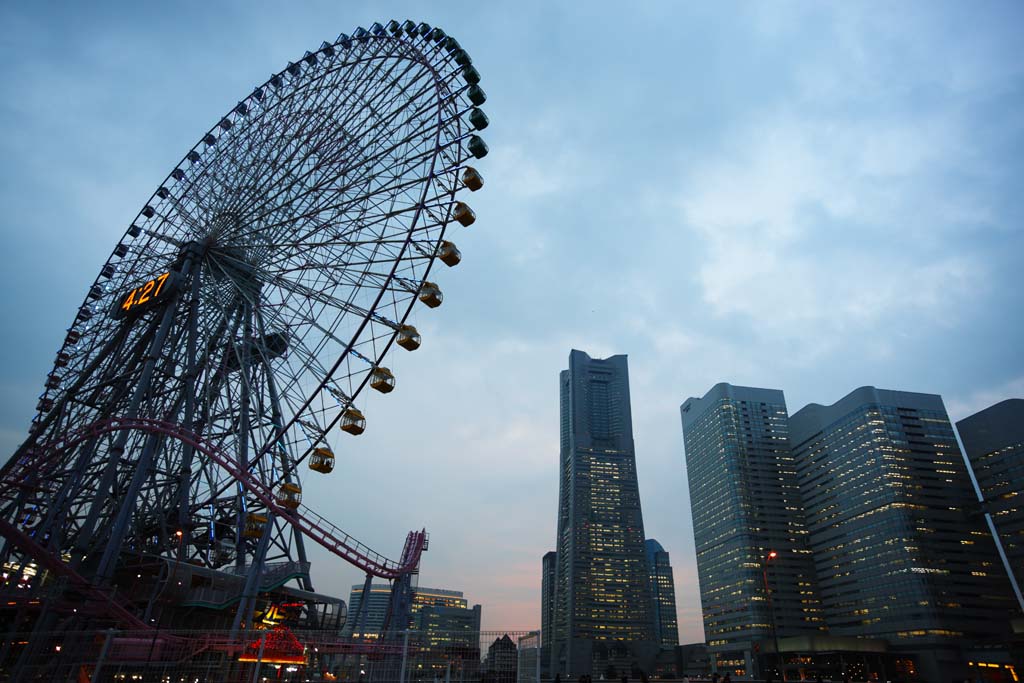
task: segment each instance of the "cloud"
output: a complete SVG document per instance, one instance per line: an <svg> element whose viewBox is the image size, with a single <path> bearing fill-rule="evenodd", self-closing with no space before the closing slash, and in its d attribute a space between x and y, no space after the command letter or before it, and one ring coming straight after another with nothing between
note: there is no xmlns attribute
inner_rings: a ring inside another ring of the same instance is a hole
<svg viewBox="0 0 1024 683"><path fill-rule="evenodd" d="M942 308L984 285L985 271L972 251L943 252L929 248L936 233L951 233L958 217L979 215L970 198L946 191L942 217L917 204L923 196L937 194L940 171L960 157L954 123L941 117L917 127L903 121L853 122L807 118L785 112L737 130L724 150L692 167L675 193L687 226L708 251L698 277L703 299L717 316L741 316L763 337L803 339L804 350L826 350L851 333L862 333L897 318L905 318L907 296L914 298L913 315L939 321ZM955 204L963 207L959 213L947 209Z"/></svg>
<svg viewBox="0 0 1024 683"><path fill-rule="evenodd" d="M964 394L954 394L947 396L945 401L948 414L954 422L974 414L1004 400L1012 398L1024 398L1024 376L1018 376L1003 383Z"/></svg>

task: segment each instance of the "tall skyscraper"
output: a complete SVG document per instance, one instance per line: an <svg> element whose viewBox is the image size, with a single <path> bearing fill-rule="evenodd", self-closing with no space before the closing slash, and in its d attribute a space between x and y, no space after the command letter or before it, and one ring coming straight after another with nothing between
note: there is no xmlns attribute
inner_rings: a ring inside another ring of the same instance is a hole
<svg viewBox="0 0 1024 683"><path fill-rule="evenodd" d="M779 632L790 635L813 634L822 630L814 584L814 568L810 559L794 463L790 450L785 400L782 391L718 384L711 388L703 398L689 398L680 406L695 540L705 636L717 668L757 675L753 655L772 639L773 621ZM766 566L768 553L773 550L778 555ZM769 604L766 582L772 592Z"/></svg>
<svg viewBox="0 0 1024 683"><path fill-rule="evenodd" d="M579 675L591 673L596 642L615 641L655 643L648 575L644 555L644 531L636 472L626 356L618 355L605 359L594 359L575 349L569 356L569 368L560 374L561 422L560 457L560 487L557 532L557 561L552 648L552 673Z"/></svg>
<svg viewBox="0 0 1024 683"><path fill-rule="evenodd" d="M551 662L551 630L555 620L555 583L558 570L558 553L553 551L544 554L544 558L541 562L541 654L542 666L546 672Z"/></svg>
<svg viewBox="0 0 1024 683"><path fill-rule="evenodd" d="M646 539L645 550L649 573L654 614L655 638L661 645L674 646L679 644L676 606L673 574L668 552L654 539Z"/></svg>
<svg viewBox="0 0 1024 683"><path fill-rule="evenodd" d="M960 421L956 425L984 500L985 511L989 514L1006 556L1018 601L1024 582L1024 399L1010 399L991 406Z"/></svg>
<svg viewBox="0 0 1024 683"><path fill-rule="evenodd" d="M940 396L861 387L829 407L811 403L790 417L790 436L796 461L824 616L833 635L884 638L894 650L914 652L923 681L957 680L971 675L961 654L961 646L1008 633L1011 603L1006 580L1000 569L993 542L976 510L976 497Z"/></svg>

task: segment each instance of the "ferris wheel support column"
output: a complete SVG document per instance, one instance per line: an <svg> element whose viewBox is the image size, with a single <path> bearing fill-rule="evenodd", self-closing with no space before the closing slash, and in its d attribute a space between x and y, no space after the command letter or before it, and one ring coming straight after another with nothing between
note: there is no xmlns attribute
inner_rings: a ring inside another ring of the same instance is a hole
<svg viewBox="0 0 1024 683"><path fill-rule="evenodd" d="M271 400L272 422L279 435L278 439L282 450L282 464L283 476L286 483L291 483L293 479L293 469L287 459L287 448L283 438L285 432L283 416L280 403L280 398L274 374L264 358L268 391ZM308 564L308 560L301 531L293 525L294 539L299 562L303 564ZM257 306L255 310L257 324L260 336L264 338L268 335L262 313ZM311 592L315 589L307 572L299 579L303 589Z"/></svg>
<svg viewBox="0 0 1024 683"><path fill-rule="evenodd" d="M152 451L147 445L145 453L146 462L138 461L130 489L121 505L96 576L101 582L107 580L107 570L112 568L112 561L119 552L128 521L134 508L134 500L145 474L149 467ZM158 330L148 350L144 367L124 418L136 418L143 397L149 390L160 352L172 326L180 296L176 295L166 304ZM87 550L83 546L91 537L102 507L106 502L105 498L117 475L118 466L131 430L124 430L118 436L111 450L103 477L97 489L96 495L76 547L82 551ZM190 250L186 255L181 271L182 276L186 278L190 275L195 254Z"/></svg>
<svg viewBox="0 0 1024 683"><path fill-rule="evenodd" d="M129 486L124 496L124 501L118 513L96 572L96 583L105 584L112 578L114 567L120 552L124 536L127 530L127 525L135 506L133 502L138 495L142 484L149 474L154 454L160 439L157 434L150 434L147 439L141 456L138 461ZM113 454L118 457L119 450L115 450Z"/></svg>
<svg viewBox="0 0 1024 683"><path fill-rule="evenodd" d="M186 347L186 364L185 387L196 387L198 375L197 343L198 337L199 295L202 270L197 268L191 280L191 299L189 307ZM178 518L179 528L184 531L190 522L188 513L189 505L189 485L195 448L190 444L185 444L180 471L178 499ZM186 392L184 413L180 424L191 430L195 431L194 421L196 401L195 389ZM179 543L178 561L183 561L182 545Z"/></svg>
<svg viewBox="0 0 1024 683"><path fill-rule="evenodd" d="M242 299L241 311L243 334L239 361L240 391L240 406L239 421L237 426L238 440L237 465L242 472L248 469L248 457L250 430L250 357L252 341L250 314L250 304L248 300ZM245 542L246 510L244 489L240 482L236 484L236 568L241 569L245 566ZM254 557L253 565L257 564Z"/></svg>
<svg viewBox="0 0 1024 683"><path fill-rule="evenodd" d="M242 620L253 612L256 593L258 589L258 580L262 571L264 560L271 536L269 529L276 521L273 511L268 512L268 520L263 534L260 538L252 563L247 573L246 580L241 599L232 624L231 637L237 636ZM250 619L246 618L247 631L251 627Z"/></svg>

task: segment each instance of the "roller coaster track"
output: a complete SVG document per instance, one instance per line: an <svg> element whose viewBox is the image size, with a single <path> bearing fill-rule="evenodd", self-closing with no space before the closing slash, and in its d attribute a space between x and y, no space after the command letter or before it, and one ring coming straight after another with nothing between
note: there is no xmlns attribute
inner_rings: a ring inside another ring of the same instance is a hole
<svg viewBox="0 0 1024 683"><path fill-rule="evenodd" d="M143 418L114 418L99 422L71 433L56 442L34 450L16 461L9 461L0 472L0 505L13 502L19 490L45 488L47 479L46 475L52 454L71 448L88 439L118 431L133 430L168 436L192 446L227 472L276 515L333 554L374 577L391 580L415 573L427 542L426 530L409 532L400 559L396 562L376 552L304 505L291 509L278 504L271 487L255 478L218 448L182 426L159 420ZM0 515L0 533L12 543L19 546L42 566L63 576L91 599L102 599L109 602L114 616L135 628L150 628L103 590L76 573L56 555L9 521L5 515Z"/></svg>

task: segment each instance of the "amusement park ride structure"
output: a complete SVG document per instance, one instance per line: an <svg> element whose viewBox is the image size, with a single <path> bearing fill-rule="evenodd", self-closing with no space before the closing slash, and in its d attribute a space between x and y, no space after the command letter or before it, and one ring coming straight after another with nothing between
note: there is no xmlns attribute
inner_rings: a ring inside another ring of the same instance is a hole
<svg viewBox="0 0 1024 683"><path fill-rule="evenodd" d="M358 402L365 387L389 394L396 377L382 362L393 345L415 351L422 339L407 319L417 302L435 309L444 297L429 278L436 260L453 267L462 256L446 235L452 221L468 227L476 215L456 194L481 189L483 178L466 162L486 155L488 148L476 132L488 126L479 74L457 40L424 23L393 21L339 36L270 77L204 134L147 201L85 295L45 383L27 439L0 471L0 522L4 629L38 632L105 627L148 629L230 628L242 643L257 610L282 597L301 606L301 622L317 629L333 628L339 601L313 592L305 544L312 540L372 577L393 581L390 630L406 628L412 580L428 542L425 531L410 532L398 561L381 556L316 513L302 501L300 464L321 476L334 470L333 429L358 436L367 426Z"/></svg>

